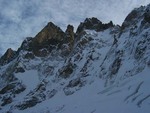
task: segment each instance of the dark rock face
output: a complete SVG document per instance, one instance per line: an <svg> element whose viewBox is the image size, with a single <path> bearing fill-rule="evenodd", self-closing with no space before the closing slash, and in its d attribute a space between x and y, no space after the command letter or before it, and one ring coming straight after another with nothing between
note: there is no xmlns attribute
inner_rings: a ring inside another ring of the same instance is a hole
<svg viewBox="0 0 150 113"><path fill-rule="evenodd" d="M140 41L137 45L134 55L134 58L138 60L142 58L144 56L147 46L145 45L146 41L144 40L145 41Z"/></svg>
<svg viewBox="0 0 150 113"><path fill-rule="evenodd" d="M69 64L65 66L60 70L59 69L60 75L60 77L66 78L70 76L73 72L74 67L73 64L69 63Z"/></svg>
<svg viewBox="0 0 150 113"><path fill-rule="evenodd" d="M29 51L31 52L26 55L25 56L26 59L33 59L34 57L34 55L40 57L44 57L48 55L53 49L61 49L63 44L69 44L69 49L73 48L70 46L73 46L74 40L74 31L73 33L74 27L72 25L68 25L68 26L65 32L64 32L58 27L51 22L49 22L46 27L45 27L33 38L27 38L22 44L20 50L24 50Z"/></svg>
<svg viewBox="0 0 150 113"><path fill-rule="evenodd" d="M138 14L137 10L133 10L125 19L125 21L131 21L136 18Z"/></svg>
<svg viewBox="0 0 150 113"><path fill-rule="evenodd" d="M52 98L54 95L55 97L55 95L57 92L58 91L54 89L51 91L47 91L48 98Z"/></svg>
<svg viewBox="0 0 150 113"><path fill-rule="evenodd" d="M121 28L122 28L123 31L124 29L129 27L133 28L133 26L137 27L134 25L137 25L135 24L139 22L139 20L143 20L141 22L142 26L140 27L144 26L145 23L150 23L150 5L148 5L148 7L141 6L140 8L137 8L130 12L126 18L125 19L123 23Z"/></svg>
<svg viewBox="0 0 150 113"><path fill-rule="evenodd" d="M109 28L109 27L113 27L113 25L112 21L108 22L110 23L104 24L99 20L98 19L93 17L94 18L90 18L84 19L86 20L82 23L80 23L79 27L77 29L77 34L81 33L84 29L94 30L98 31L102 31Z"/></svg>
<svg viewBox="0 0 150 113"><path fill-rule="evenodd" d="M113 62L111 70L111 74L114 75L117 73L121 65L121 59L119 58L115 58L117 59Z"/></svg>
<svg viewBox="0 0 150 113"><path fill-rule="evenodd" d="M34 38L30 37L27 37L23 42L21 46L17 51L13 51L11 48L7 50L5 54L1 57L0 61L0 65L3 65L7 64L15 58L18 56L21 51L25 51L27 52L24 56L25 59L34 59L36 55L37 56L40 57L44 57L48 55L53 49L61 49L63 50L64 49L64 53L65 55L68 55L73 48L74 42L75 33L74 32L74 27L72 25L68 25L68 26L65 32L64 32L58 27L51 22L49 22ZM68 48L66 50L63 47L62 45L65 45L66 43ZM19 68L19 73L20 71L22 72L24 70L20 70Z"/></svg>
<svg viewBox="0 0 150 113"><path fill-rule="evenodd" d="M65 86L63 90L65 94L66 95L68 95L66 96L73 94L76 90L80 90L80 89L83 85L83 83L80 78L76 78L76 79L71 80L67 86L66 87ZM72 89L76 88L75 89L75 90Z"/></svg>
<svg viewBox="0 0 150 113"><path fill-rule="evenodd" d="M44 51L40 50L45 48L49 51L51 51L53 48L53 46L58 46L59 48L62 44L65 38L63 37L65 37L65 33L58 27L54 25L54 24L50 22L46 27L41 30L41 32L40 32L34 37L32 41L29 45L29 50L33 51L33 53L37 56L41 56L41 51L43 55L43 52ZM46 54L45 51L44 53Z"/></svg>
<svg viewBox="0 0 150 113"><path fill-rule="evenodd" d="M67 86L68 87L69 87L82 86L82 82L81 82L80 78L75 79L71 80Z"/></svg>
<svg viewBox="0 0 150 113"><path fill-rule="evenodd" d="M20 93L24 91L26 89L24 85L22 85L18 80L15 84L15 82L7 84L7 85L0 90L0 101L2 102L1 105L2 106L8 105L8 104L12 103L14 98Z"/></svg>
<svg viewBox="0 0 150 113"><path fill-rule="evenodd" d="M145 13L144 14L144 20L149 23L150 23L150 7L149 9L147 8Z"/></svg>
<svg viewBox="0 0 150 113"><path fill-rule="evenodd" d="M15 84L8 84L8 85L1 89L0 94L4 94L15 88Z"/></svg>
<svg viewBox="0 0 150 113"><path fill-rule="evenodd" d="M64 33L60 28L56 26L51 22L49 23L48 23L46 27L43 29L42 30L42 31L37 34L34 39L34 41L36 41L39 45L43 46L41 45L50 39L57 39L61 41L62 40L63 40Z"/></svg>
<svg viewBox="0 0 150 113"><path fill-rule="evenodd" d="M21 46L18 50L19 53L21 50L25 50L30 52L26 55L25 56L26 59L32 59L35 57L33 56L44 57L50 53L48 52L52 52L50 51L57 47L60 48L61 46L64 42L66 38L66 34L58 27L51 22L49 22L34 38L30 37L26 38L23 42Z"/></svg>
<svg viewBox="0 0 150 113"><path fill-rule="evenodd" d="M33 53L31 51L29 54L29 52L23 57L26 59L34 59L35 57Z"/></svg>
<svg viewBox="0 0 150 113"><path fill-rule="evenodd" d="M129 26L131 25L129 24L134 24L132 23L137 21L135 20L138 16L138 14L137 10L133 10L132 12L128 14L128 15L125 19L125 20L122 25L122 29L124 29L128 27Z"/></svg>
<svg viewBox="0 0 150 113"><path fill-rule="evenodd" d="M10 62L15 58L16 58L17 54L17 52L12 50L10 47L6 52L0 59L0 65L4 65L9 63Z"/></svg>
<svg viewBox="0 0 150 113"><path fill-rule="evenodd" d="M64 43L61 49L62 51L62 55L65 56L69 55L69 54L72 50L74 46L75 38L74 27L72 25L68 25L66 31L65 30L66 40L65 39Z"/></svg>
<svg viewBox="0 0 150 113"><path fill-rule="evenodd" d="M12 98L10 97L6 97L8 96L4 97L2 100L2 102L1 106L4 106L8 104L12 103Z"/></svg>
<svg viewBox="0 0 150 113"><path fill-rule="evenodd" d="M19 47L18 52L20 52L20 50L24 50L31 51L31 48L28 48L31 46L29 46L31 43L33 39L32 37L27 37L22 43L20 49Z"/></svg>
<svg viewBox="0 0 150 113"><path fill-rule="evenodd" d="M18 67L15 69L15 73L20 73L18 72L22 73L26 71L22 68L22 67Z"/></svg>
<svg viewBox="0 0 150 113"><path fill-rule="evenodd" d="M11 83L7 85L3 88L0 90L0 94L4 94L10 92L12 92L14 94L18 94L25 90L25 88L22 84L18 82L19 83Z"/></svg>
<svg viewBox="0 0 150 113"><path fill-rule="evenodd" d="M66 30L65 33L68 34L74 34L74 27L72 25L68 25Z"/></svg>
<svg viewBox="0 0 150 113"><path fill-rule="evenodd" d="M29 100L28 100L21 104L16 106L19 110L23 110L34 106L39 103L40 103L39 99L37 97L33 97Z"/></svg>
<svg viewBox="0 0 150 113"><path fill-rule="evenodd" d="M72 25L68 25L66 31L65 31L67 38L68 41L71 45L74 41L74 27Z"/></svg>

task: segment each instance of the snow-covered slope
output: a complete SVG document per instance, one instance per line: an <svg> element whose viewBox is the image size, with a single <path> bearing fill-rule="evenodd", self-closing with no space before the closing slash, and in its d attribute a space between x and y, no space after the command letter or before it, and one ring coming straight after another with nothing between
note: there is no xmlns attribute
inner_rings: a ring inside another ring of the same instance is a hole
<svg viewBox="0 0 150 113"><path fill-rule="evenodd" d="M76 33L73 32L73 26L69 25L65 33L63 31L52 23L50 23L38 34L33 38L27 38L22 44L17 52L9 49L0 60L1 67L0 68L1 73L0 76L0 112L4 113L8 112L17 113L88 113L113 113L117 112L122 113L150 113L150 93L149 86L150 78L149 74L150 70L150 19L150 5L147 6L134 9L127 17L122 26L115 26L112 22L105 24L95 18L87 19L82 23L79 26Z"/></svg>

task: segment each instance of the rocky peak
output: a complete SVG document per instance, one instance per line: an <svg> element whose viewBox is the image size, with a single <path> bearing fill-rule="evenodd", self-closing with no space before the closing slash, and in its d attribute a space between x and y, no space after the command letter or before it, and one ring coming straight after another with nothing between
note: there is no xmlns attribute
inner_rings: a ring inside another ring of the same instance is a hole
<svg viewBox="0 0 150 113"><path fill-rule="evenodd" d="M42 56L39 54L44 54L39 51L41 51L41 49L47 49L46 50L46 51L50 52L53 48L52 46L56 46L56 45L60 46L63 42L64 41L65 33L58 27L51 22L49 22L37 35L33 38L29 44L29 50L32 51L33 51L33 53L37 56ZM45 50L44 51L45 54Z"/></svg>
<svg viewBox="0 0 150 113"><path fill-rule="evenodd" d="M19 47L18 52L21 50L29 50L30 49L29 46L33 39L32 37L27 37L22 43L20 49Z"/></svg>
<svg viewBox="0 0 150 113"><path fill-rule="evenodd" d="M64 32L58 27L51 22L50 22L35 36L34 41L36 41L38 44L42 44L46 42L44 41L47 41L51 39L55 39L62 40L62 36L64 35Z"/></svg>
<svg viewBox="0 0 150 113"><path fill-rule="evenodd" d="M65 40L61 49L62 51L62 55L65 56L69 55L73 48L74 44L75 35L74 31L74 27L72 25L68 25L66 30L65 33L66 37Z"/></svg>
<svg viewBox="0 0 150 113"><path fill-rule="evenodd" d="M79 27L77 29L77 34L81 33L84 29L94 30L98 31L102 31L109 28L110 27L114 26L113 25L112 21L108 22L110 23L105 24L104 25L101 21L94 17L90 18L86 18L84 22L80 23Z"/></svg>
<svg viewBox="0 0 150 113"><path fill-rule="evenodd" d="M0 59L0 65L4 65L8 63L13 60L16 56L16 51L15 51L10 48L6 51L6 52Z"/></svg>
<svg viewBox="0 0 150 113"><path fill-rule="evenodd" d="M49 22L34 38L30 37L27 37L23 42L21 46L18 50L18 52L22 50L23 50L29 51L30 55L32 52L32 56L36 55L34 56L44 57L50 53L52 49L56 48L60 49L62 45L67 43L68 45L69 43L69 47L73 45L74 39L74 27L72 25L68 25L66 31L64 32L58 27L51 22Z"/></svg>
<svg viewBox="0 0 150 113"><path fill-rule="evenodd" d="M149 23L150 23L150 4L149 4L146 9L146 10L144 14L144 20Z"/></svg>
<svg viewBox="0 0 150 113"><path fill-rule="evenodd" d="M68 39L70 39L67 41L71 42L69 41L74 41L74 27L72 25L68 25L66 31L65 31L67 38Z"/></svg>
<svg viewBox="0 0 150 113"><path fill-rule="evenodd" d="M94 17L90 18L86 18L84 22L85 26L87 29L91 29L91 27L95 27L94 26L96 27L98 24L102 24L102 22L96 18Z"/></svg>
<svg viewBox="0 0 150 113"><path fill-rule="evenodd" d="M122 25L122 30L123 30L127 28L133 28L134 26L137 27L137 23L141 22L141 25L143 25L143 24L148 22L149 24L150 22L150 5L146 6L141 6L140 8L136 8L128 14L124 21Z"/></svg>
<svg viewBox="0 0 150 113"><path fill-rule="evenodd" d="M66 31L64 32L69 33L73 33L74 31L74 27L72 25L68 25Z"/></svg>
<svg viewBox="0 0 150 113"><path fill-rule="evenodd" d="M7 59L12 57L14 55L14 51L10 48L6 51L5 55L5 59L6 57Z"/></svg>

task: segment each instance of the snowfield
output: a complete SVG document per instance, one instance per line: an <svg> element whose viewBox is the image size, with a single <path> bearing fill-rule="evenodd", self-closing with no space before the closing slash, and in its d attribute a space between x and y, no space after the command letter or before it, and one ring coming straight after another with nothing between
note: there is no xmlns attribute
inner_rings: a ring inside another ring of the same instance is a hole
<svg viewBox="0 0 150 113"><path fill-rule="evenodd" d="M148 73L150 70L148 66L143 72L133 77L127 78L129 79L124 80L117 84L109 87L104 87L104 81L100 80L100 79L95 77L92 83L87 85L80 90L74 93L73 95L67 96L61 91L52 98L41 103L32 108L27 109L24 111L20 111L23 113L113 113L117 112L122 113L139 113L143 112L144 113L149 113L150 111L150 107L149 109L150 103L150 96L149 83L150 77ZM14 113L19 113L21 112L16 110Z"/></svg>

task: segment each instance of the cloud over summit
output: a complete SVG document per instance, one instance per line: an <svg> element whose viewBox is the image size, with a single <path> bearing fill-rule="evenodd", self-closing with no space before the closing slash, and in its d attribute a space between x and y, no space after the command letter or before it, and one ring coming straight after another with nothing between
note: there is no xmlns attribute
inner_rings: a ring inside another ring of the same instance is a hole
<svg viewBox="0 0 150 113"><path fill-rule="evenodd" d="M123 1L117 0L1 0L0 3L0 53L5 53L6 49L10 47L14 49L17 49L20 45L24 38L30 36L34 36L50 21L54 22L55 24L59 26L64 30L68 24L74 25L76 29L77 27L81 21L88 17L96 17L102 21L103 22L107 22L111 20L116 24L121 24L127 15L133 8L138 7L141 5L145 5L149 3L149 0L121 0Z"/></svg>

